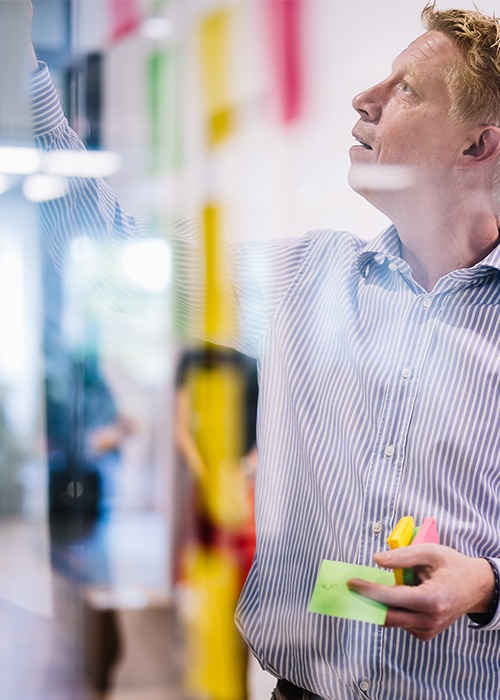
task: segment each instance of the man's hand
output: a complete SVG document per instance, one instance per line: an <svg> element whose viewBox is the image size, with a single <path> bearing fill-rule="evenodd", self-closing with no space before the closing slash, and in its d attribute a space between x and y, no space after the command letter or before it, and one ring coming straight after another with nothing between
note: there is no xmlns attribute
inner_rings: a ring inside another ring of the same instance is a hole
<svg viewBox="0 0 500 700"><path fill-rule="evenodd" d="M31 39L31 28L33 16L33 9L32 0L20 0L23 2L24 6L26 20L28 27L29 46L28 49L29 57L29 61L32 72L35 72L38 68L38 61Z"/></svg>
<svg viewBox="0 0 500 700"><path fill-rule="evenodd" d="M397 549L376 554L374 558L376 563L382 567L391 569L414 568L416 581L421 582L414 586L400 585L386 586L356 579L348 582L349 588L363 595L383 603L389 607L385 626L403 628L422 641L428 641L447 628L465 613L482 613L488 610L494 592L494 575L487 560L471 558L443 545L429 544L421 544Z"/></svg>
<svg viewBox="0 0 500 700"><path fill-rule="evenodd" d="M137 429L135 422L131 419L125 416L118 416L115 422L100 427L93 430L89 438L89 444L93 453L101 454L119 449L125 438L133 434Z"/></svg>

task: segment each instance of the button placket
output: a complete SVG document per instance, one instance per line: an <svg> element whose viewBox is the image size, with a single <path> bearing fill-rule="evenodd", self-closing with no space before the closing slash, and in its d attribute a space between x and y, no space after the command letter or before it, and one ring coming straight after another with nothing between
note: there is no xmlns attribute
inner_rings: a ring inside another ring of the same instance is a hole
<svg viewBox="0 0 500 700"><path fill-rule="evenodd" d="M390 494L398 493L404 483L405 458L413 407L418 395L421 377L426 370L425 362L440 315L441 299L439 295L421 295L417 293L413 295L401 323L401 333L398 344L394 347L391 356L394 362L384 387L386 391L380 414L380 429L373 447L373 474L380 474L380 479L370 478L370 500L366 508L360 557L362 563L369 563L371 554L383 548L384 534L388 529L389 519L394 516L395 505L390 499ZM370 665L358 669L353 678L360 696L369 697L377 692L375 679L382 664L382 641L377 637L378 629L369 632L373 655Z"/></svg>

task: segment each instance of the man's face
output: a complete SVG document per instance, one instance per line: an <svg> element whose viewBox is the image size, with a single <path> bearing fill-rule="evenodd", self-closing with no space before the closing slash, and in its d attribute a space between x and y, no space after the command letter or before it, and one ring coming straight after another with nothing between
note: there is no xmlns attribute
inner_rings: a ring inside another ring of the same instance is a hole
<svg viewBox="0 0 500 700"><path fill-rule="evenodd" d="M394 62L392 76L355 97L352 104L360 116L353 130L353 136L359 142L350 149L351 168L350 179L352 187L383 210L387 193L380 199L376 185L363 186L354 175L359 166L390 165L407 167L413 185L439 186L440 178L448 178L458 156L465 149L466 127L452 120L450 116L451 100L444 76L449 68L463 61L460 51L446 35L436 31L429 31L412 42Z"/></svg>

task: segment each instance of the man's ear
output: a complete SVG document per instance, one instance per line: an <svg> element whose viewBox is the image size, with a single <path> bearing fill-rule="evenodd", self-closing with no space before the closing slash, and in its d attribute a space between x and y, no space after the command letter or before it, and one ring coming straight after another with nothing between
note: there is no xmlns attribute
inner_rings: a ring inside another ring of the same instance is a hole
<svg viewBox="0 0 500 700"><path fill-rule="evenodd" d="M495 126L484 126L477 129L476 133L472 137L472 142L464 151L462 155L466 157L466 162L471 165L484 161L491 157L496 157L500 149L500 128Z"/></svg>

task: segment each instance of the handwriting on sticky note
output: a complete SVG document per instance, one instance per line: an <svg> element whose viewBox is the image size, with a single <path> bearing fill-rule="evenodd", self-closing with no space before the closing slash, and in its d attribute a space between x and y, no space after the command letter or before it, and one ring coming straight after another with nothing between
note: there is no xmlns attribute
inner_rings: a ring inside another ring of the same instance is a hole
<svg viewBox="0 0 500 700"><path fill-rule="evenodd" d="M392 572L376 568L328 560L324 560L320 567L308 608L309 612L384 625L387 613L387 607L381 603L374 601L351 590L347 586L347 581L353 578L361 578L376 583L394 585L394 576Z"/></svg>

